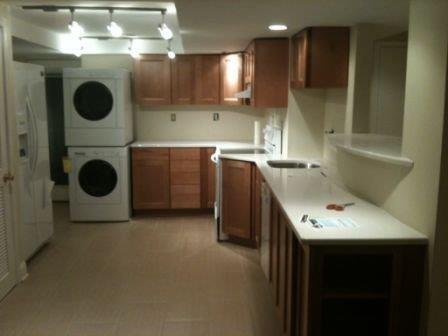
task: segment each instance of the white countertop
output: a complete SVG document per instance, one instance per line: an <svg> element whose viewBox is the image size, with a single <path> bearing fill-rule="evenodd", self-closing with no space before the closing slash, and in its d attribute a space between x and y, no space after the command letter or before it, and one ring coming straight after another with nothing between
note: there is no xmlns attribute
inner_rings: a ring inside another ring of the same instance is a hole
<svg viewBox="0 0 448 336"><path fill-rule="evenodd" d="M258 149L265 147L262 145L255 145L252 143L241 142L221 141L153 141L149 142L145 141L135 141L130 146L134 148L157 147L211 147L215 147L229 149Z"/></svg>
<svg viewBox="0 0 448 336"><path fill-rule="evenodd" d="M334 184L326 177L322 175L320 169L280 169L270 167L267 163L267 159L278 158L262 154L224 154L219 157L253 162L257 165L273 193L291 222L292 228L300 240L307 244L420 244L427 244L427 237L401 222L382 209L355 196ZM357 224L357 228L315 228L309 223L301 223L301 219L304 214L308 214L312 218L349 218ZM343 212L337 212L333 210L327 210L326 205L334 203L340 204L354 202L355 206L347 207Z"/></svg>
<svg viewBox="0 0 448 336"><path fill-rule="evenodd" d="M329 143L337 148L352 154L388 163L399 165L406 167L412 168L414 164L412 160L404 156L402 152L402 138L393 136L374 134L352 134L348 135L344 134L332 134L328 136Z"/></svg>

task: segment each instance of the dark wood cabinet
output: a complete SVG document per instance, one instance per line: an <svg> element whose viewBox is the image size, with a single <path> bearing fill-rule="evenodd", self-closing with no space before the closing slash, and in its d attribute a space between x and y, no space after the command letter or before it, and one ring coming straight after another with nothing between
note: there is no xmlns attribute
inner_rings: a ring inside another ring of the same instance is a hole
<svg viewBox="0 0 448 336"><path fill-rule="evenodd" d="M201 182L200 157L200 148L170 148L170 172L171 204L171 208L178 209L197 209L201 207L201 203L200 186Z"/></svg>
<svg viewBox="0 0 448 336"><path fill-rule="evenodd" d="M221 223L224 233L236 238L251 240L251 175L252 167L250 162L237 161L233 160L222 160L222 193L223 197L222 204L222 214Z"/></svg>
<svg viewBox="0 0 448 336"><path fill-rule="evenodd" d="M132 151L132 179L133 201L133 208L137 210L148 209L165 209L170 207L170 176L169 153L168 149L142 149L134 148Z"/></svg>
<svg viewBox="0 0 448 336"><path fill-rule="evenodd" d="M134 81L135 86L134 88L136 101L141 105L166 105L171 104L171 79L170 60L164 55L150 54L152 55L142 55L139 59L134 62Z"/></svg>
<svg viewBox="0 0 448 336"><path fill-rule="evenodd" d="M222 214L221 223L224 232L233 238L237 238L234 242L255 247L259 247L261 240L261 189L262 177L255 164L249 162L226 159L222 159Z"/></svg>
<svg viewBox="0 0 448 336"><path fill-rule="evenodd" d="M235 94L243 90L243 53L233 53L229 54L221 55L220 62L220 105L242 105L243 99L235 98Z"/></svg>
<svg viewBox="0 0 448 336"><path fill-rule="evenodd" d="M251 106L262 108L276 108L287 107L288 103L288 80L289 58L289 39L285 38L260 38L252 41L245 51L244 62L244 82L245 88L251 88L251 98L245 102Z"/></svg>
<svg viewBox="0 0 448 336"><path fill-rule="evenodd" d="M211 160L211 156L215 153L215 148L201 148L201 202L202 208L214 209L216 193L216 164Z"/></svg>
<svg viewBox="0 0 448 336"><path fill-rule="evenodd" d="M269 278L282 328L283 336L314 336L353 335L415 336L419 334L424 269L426 245L351 245L347 244L337 245L328 244L324 245L306 244L298 240L287 217L274 197L271 208L270 253L270 273Z"/></svg>
<svg viewBox="0 0 448 336"><path fill-rule="evenodd" d="M346 87L348 82L348 72L350 31L350 27L311 27L303 30L292 37L290 87L294 89L313 88L331 88Z"/></svg>
<svg viewBox="0 0 448 336"><path fill-rule="evenodd" d="M132 148L132 170L133 210L190 209L213 209L215 200L215 165L210 158L214 152L215 148Z"/></svg>
<svg viewBox="0 0 448 336"><path fill-rule="evenodd" d="M200 105L218 105L220 102L220 59L219 55L209 54L211 55L195 55L195 104Z"/></svg>
<svg viewBox="0 0 448 336"><path fill-rule="evenodd" d="M192 55L178 55L175 59L171 61L171 86L172 104L185 105L194 104L195 96L195 57Z"/></svg>

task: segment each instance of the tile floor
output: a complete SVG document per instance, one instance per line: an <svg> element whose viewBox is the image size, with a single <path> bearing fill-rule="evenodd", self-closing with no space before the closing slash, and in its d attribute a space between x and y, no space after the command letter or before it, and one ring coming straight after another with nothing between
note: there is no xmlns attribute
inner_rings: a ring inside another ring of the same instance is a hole
<svg viewBox="0 0 448 336"><path fill-rule="evenodd" d="M0 304L0 336L37 336L123 335L168 336L188 335L201 336L273 336L280 335L280 328L270 291L259 264L257 251L228 244L219 244L214 240L212 216L205 215L186 217L138 217L129 223L101 224L73 224L68 221L68 206L59 202L55 207L55 237L28 265L29 277L12 291Z"/></svg>

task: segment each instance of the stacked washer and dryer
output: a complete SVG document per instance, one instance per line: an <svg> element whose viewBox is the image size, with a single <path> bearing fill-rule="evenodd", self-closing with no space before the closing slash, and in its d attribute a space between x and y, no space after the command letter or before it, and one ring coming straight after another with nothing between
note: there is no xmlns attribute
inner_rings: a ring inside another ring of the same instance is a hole
<svg viewBox="0 0 448 336"><path fill-rule="evenodd" d="M70 220L75 221L127 221L130 217L130 165L129 144L133 139L133 124L130 82L130 73L123 69L112 69L96 70L75 68L63 70L64 98L65 136L66 144L69 148L68 153L71 164L69 178Z"/></svg>

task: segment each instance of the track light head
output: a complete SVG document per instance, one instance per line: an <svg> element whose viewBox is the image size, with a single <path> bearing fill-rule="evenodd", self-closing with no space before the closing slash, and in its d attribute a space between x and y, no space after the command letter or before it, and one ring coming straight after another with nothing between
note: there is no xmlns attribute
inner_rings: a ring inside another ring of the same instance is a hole
<svg viewBox="0 0 448 336"><path fill-rule="evenodd" d="M113 10L110 10L110 22L108 26L107 27L108 30L113 37L121 37L123 34L123 30L117 23L113 21Z"/></svg>
<svg viewBox="0 0 448 336"><path fill-rule="evenodd" d="M74 37L79 37L83 35L84 33L84 29L78 22L74 20L74 10L71 10L71 19L69 24L68 27L71 33Z"/></svg>

